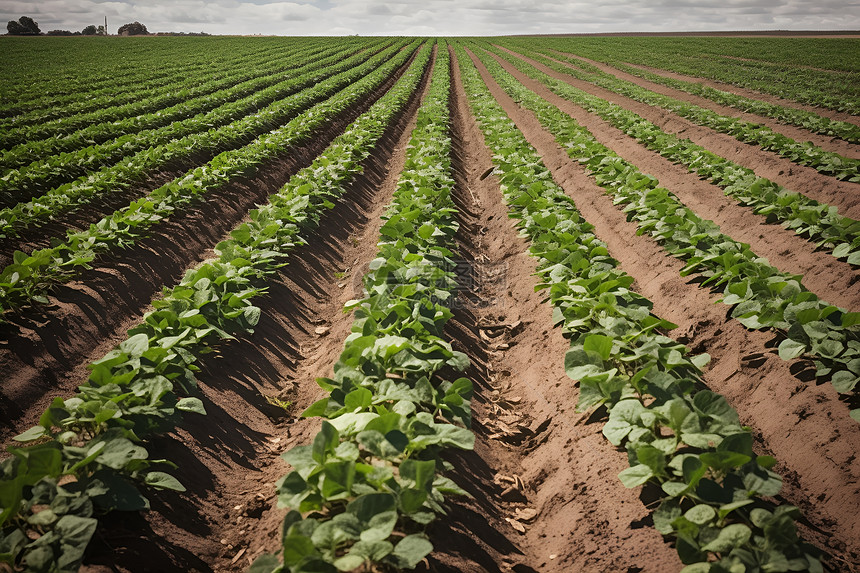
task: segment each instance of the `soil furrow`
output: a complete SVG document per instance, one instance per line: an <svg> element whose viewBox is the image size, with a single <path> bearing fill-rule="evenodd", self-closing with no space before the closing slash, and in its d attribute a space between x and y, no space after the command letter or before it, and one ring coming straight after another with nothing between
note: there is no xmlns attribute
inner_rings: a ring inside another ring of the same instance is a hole
<svg viewBox="0 0 860 573"><path fill-rule="evenodd" d="M757 174L823 203L837 206L843 215L860 219L860 184L843 181L818 173L815 169L796 164L771 152L765 151L756 145L742 143L733 137L693 123L671 112L644 104L589 83L555 71L525 56L518 56L542 71L579 89L618 105L637 114L650 121L665 131L686 138L703 147L744 167L751 169Z"/></svg>
<svg viewBox="0 0 860 573"><path fill-rule="evenodd" d="M152 450L179 464L176 475L188 488L187 494L154 494L153 511L128 517L118 513L109 515L89 559L91 571L140 571L136 564L145 562L151 571L244 571L261 552L277 552L284 511L277 509L274 482L287 472L280 454L293 446L310 443L321 421L297 416L325 393L313 383L316 376L329 375L352 325L353 315L342 312L345 301L361 296L361 279L375 255L384 209L390 201L405 160L405 148L415 121L417 108L427 89L429 71L399 120L388 129L374 153L363 163L363 174L350 185L335 207L321 219L318 230L307 237L308 244L295 250L286 268L268 282L268 293L258 301L263 316L254 333L224 345L201 362L200 389L208 416L188 416L179 430L152 442ZM274 398L290 405L280 408Z"/></svg>
<svg viewBox="0 0 860 573"><path fill-rule="evenodd" d="M508 216L496 176L481 177L491 165L491 154L470 111L456 70L454 86L456 192L462 226L458 237L465 268L469 268L449 332L474 362L469 375L476 387L473 427L477 438L475 452L454 456L455 480L475 497L470 501L458 500L447 523L440 523L431 534L437 549L431 571L514 571L518 572L621 571L664 571L682 568L674 551L648 523L648 512L637 491L625 489L615 475L627 465L625 453L616 450L601 436L603 422L575 412L577 388L564 372L564 355L569 345L558 329L552 329L552 309L535 290L535 262Z"/></svg>
<svg viewBox="0 0 860 573"><path fill-rule="evenodd" d="M572 117L591 131L597 140L646 173L656 177L662 186L675 193L681 201L700 216L715 221L726 235L751 245L753 251L766 258L781 271L804 276L803 283L827 302L852 310L860 310L860 272L847 263L836 259L825 251L816 251L814 243L779 225L767 223L766 218L752 213L750 209L736 203L718 188L688 171L684 166L674 163L647 149L604 120L553 93L549 88L525 75L504 59L493 56L502 66L528 88Z"/></svg>
<svg viewBox="0 0 860 573"><path fill-rule="evenodd" d="M575 201L584 218L595 226L595 234L608 245L610 254L619 260L621 268L636 279L632 288L654 302L654 314L680 325L673 336L697 353L708 352L713 360L705 378L709 388L724 395L740 415L741 422L753 428L760 454L772 454L780 461L776 468L785 478L781 497L802 509L807 520L800 534L846 563L860 563L860 462L854 453L860 448L860 426L848 416L848 408L829 383L815 385L811 362L800 360L784 362L775 354L775 338L772 333L746 330L740 323L727 317L727 306L713 304L716 296L679 276L682 263L666 254L650 237L636 235L636 228L600 189L539 124L534 115L519 108L491 78L483 66L478 67L494 95L543 158L554 178ZM842 570L859 571L856 565Z"/></svg>
<svg viewBox="0 0 860 573"><path fill-rule="evenodd" d="M411 62L411 58L404 66L349 111L337 117L308 143L294 148L277 159L259 168L255 176L242 180L235 180L208 194L206 200L156 226L149 237L142 239L127 250L110 254L99 260L96 267L83 273L77 280L54 287L49 305L31 308L3 317L8 321L0 325L0 365L7 374L0 395L0 442L5 443L13 435L34 423L56 394L70 393L79 381L87 377L87 365L104 354L124 338L127 329L138 321L162 286L176 283L188 268L211 255L211 248L246 216L248 211L280 188L291 175L307 165L350 123L387 91Z"/></svg>
<svg viewBox="0 0 860 573"><path fill-rule="evenodd" d="M860 158L860 146L830 136L818 134L809 130L779 122L774 119L739 110L728 106L721 105L709 99L643 79L603 63L578 56L575 57L596 66L603 71L621 79L629 81L649 90L686 102L691 103L729 117L733 117L767 126L775 132L780 133L797 141L809 141L825 150L837 153L847 157Z"/></svg>
<svg viewBox="0 0 860 573"><path fill-rule="evenodd" d="M660 68L628 62L623 62L627 65L655 73L669 78L698 83L713 88L769 103L811 112L833 120L843 121L860 125L860 117L851 114L805 104L734 85L698 77L689 76ZM575 57L579 57L574 54L564 54Z"/></svg>

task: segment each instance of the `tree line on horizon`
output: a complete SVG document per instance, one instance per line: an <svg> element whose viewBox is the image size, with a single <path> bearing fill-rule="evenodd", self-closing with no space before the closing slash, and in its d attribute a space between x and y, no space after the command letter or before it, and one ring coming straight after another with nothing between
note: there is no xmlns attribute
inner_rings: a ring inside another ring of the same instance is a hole
<svg viewBox="0 0 860 573"><path fill-rule="evenodd" d="M15 36L75 36L79 35L88 36L105 36L109 34L104 26L87 25L82 31L54 30L43 33L34 19L28 16L23 16L16 20L10 20L7 24L7 34ZM122 36L151 35L144 24L136 21L120 26L117 31L117 35ZM205 33L168 32L158 34L175 35L210 35Z"/></svg>

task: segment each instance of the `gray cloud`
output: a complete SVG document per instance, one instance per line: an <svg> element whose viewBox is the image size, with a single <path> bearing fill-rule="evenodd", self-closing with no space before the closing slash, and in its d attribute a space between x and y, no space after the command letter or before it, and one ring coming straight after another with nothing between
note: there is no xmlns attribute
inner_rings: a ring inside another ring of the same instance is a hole
<svg viewBox="0 0 860 573"><path fill-rule="evenodd" d="M111 33L126 22L141 21L152 31L203 31L214 34L339 35L493 35L545 33L644 32L783 29L792 30L860 30L860 0L718 0L604 0L597 3L579 0L392 0L383 2L376 0L46 0L39 1L3 0L0 4L0 20L4 21L28 15L37 20L43 30L58 29L81 30L85 25L101 23L107 15Z"/></svg>

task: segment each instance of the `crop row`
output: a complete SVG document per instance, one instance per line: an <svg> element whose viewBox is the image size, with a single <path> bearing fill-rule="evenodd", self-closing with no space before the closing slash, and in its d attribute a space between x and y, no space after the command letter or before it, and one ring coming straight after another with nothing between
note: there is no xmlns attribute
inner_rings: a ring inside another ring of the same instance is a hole
<svg viewBox="0 0 860 573"><path fill-rule="evenodd" d="M744 143L755 143L765 150L773 151L797 164L811 167L822 173L844 180L860 183L860 159L845 157L833 152L827 151L809 142L799 142L776 132L766 126L737 118L722 115L709 109L649 90L629 81L618 78L580 60L574 58L557 55L559 59L572 63L586 72L566 65L563 69L566 74L645 104L662 108L672 112L695 123L732 136Z"/></svg>
<svg viewBox="0 0 860 573"><path fill-rule="evenodd" d="M312 138L315 132L377 88L410 57L419 41L412 41L411 49L397 50L393 58L379 65L389 55L387 51L359 66L354 67L301 93L292 101L293 119L281 127L265 134L244 147L223 152L206 164L163 186L82 231L68 232L67 242L34 251L29 255L20 251L14 252L13 261L0 272L0 310L5 311L33 301L42 302L50 285L69 278L81 267L87 268L98 254L118 248L127 248L150 228L215 189L221 188L233 179L252 175L261 164ZM311 107L313 103L326 97L330 98ZM308 110L296 116L303 108Z"/></svg>
<svg viewBox="0 0 860 573"><path fill-rule="evenodd" d="M326 418L311 444L294 447L282 456L293 469L277 483L279 506L289 509L284 521L282 556L261 556L251 569L256 572L309 571L332 572L387 565L399 570L414 568L434 547L421 531L440 513L445 494L464 493L440 472L447 466L438 455L444 448L472 449L475 437L469 429L472 385L466 378L447 381L442 369L463 370L470 362L444 339L443 328L452 315L449 307L457 285L453 255L456 213L450 194L454 184L451 172L448 99L450 82L449 61L445 48L440 46L427 98L422 106L408 146L406 162L382 228L378 254L364 278L365 298L347 303L347 308L355 308L355 322L334 370L334 379L318 378L319 385L331 394L310 406L302 415Z"/></svg>
<svg viewBox="0 0 860 573"><path fill-rule="evenodd" d="M852 143L860 143L860 126L847 122L830 119L812 112L757 100L707 86L700 83L672 78L628 65L617 63L613 66L620 70L644 79L711 100L721 105L729 106L742 111L773 118L782 123L798 126L823 135L833 136Z"/></svg>
<svg viewBox="0 0 860 573"><path fill-rule="evenodd" d="M686 43L657 38L628 40L588 38L588 42L573 40L558 41L551 44L553 48L568 53L574 53L612 64L619 63L633 63L667 70L694 77L702 77L759 91L814 106L821 106L855 115L860 114L860 100L856 92L857 74L835 74L831 72L808 69L801 70L791 65L768 65L762 62L723 58L716 55L704 55L696 52L697 48L676 45ZM842 56L851 51L843 49L831 41L837 54ZM793 44L807 44L809 40L798 41Z"/></svg>
<svg viewBox="0 0 860 573"><path fill-rule="evenodd" d="M219 150L238 146L292 119L310 106L340 90L389 58L408 42L402 41L374 55L364 53L348 58L321 71L313 69L300 76L226 108L223 112L238 111L242 118L212 130L194 133L151 149L144 149L115 165L56 188L37 198L0 211L1 234L7 237L16 236L26 227L87 203L95 198L114 191L118 188L128 187L148 173L175 163L186 163L198 153L213 155ZM208 169L199 167L165 187L180 185L185 178L199 178ZM293 95L280 99L253 113L256 103L264 104L269 98L292 91ZM210 167L222 162L226 151L209 162Z"/></svg>
<svg viewBox="0 0 860 573"><path fill-rule="evenodd" d="M152 302L154 308L117 348L92 364L89 380L79 388L79 395L69 399L57 398L36 426L16 438L19 442L36 442L28 447L10 449L13 457L0 462L0 524L3 550L0 560L31 571L76 571L98 522L92 515L113 510L140 510L149 506L139 487L183 489L173 476L150 468L171 464L165 460L151 460L139 440L174 428L183 412L205 413L200 399L195 396L197 361L215 342L253 331L262 313L251 301L265 292L265 280L283 266L292 248L305 242L301 236L317 227L321 214L332 207L347 182L360 172L360 164L406 104L421 79L431 54L425 47L395 86L354 122L311 165L297 173L263 206L250 212L250 217L214 248L217 256L188 271L180 283ZM364 80L363 87L369 92L373 85Z"/></svg>
<svg viewBox="0 0 860 573"><path fill-rule="evenodd" d="M674 134L667 133L649 121L629 110L583 91L540 71L533 66L500 50L490 47L491 51L510 62L526 75L544 84L556 94L599 116L643 145L675 163L681 164L724 190L725 194L752 208L754 212L776 221L799 234L816 241L816 247L827 246L836 258L845 258L850 264L860 265L860 224L857 220L839 215L836 207L819 203L799 193L789 190L770 180L757 176L754 172ZM557 70L559 66L548 59L535 55L538 61Z"/></svg>
<svg viewBox="0 0 860 573"><path fill-rule="evenodd" d="M260 130L261 119L266 119L267 106L277 105L285 98L337 73L348 70L347 63L356 65L370 58L374 52L370 51L352 56L339 52L311 62L291 72L274 74L239 85L213 98L205 98L216 107L204 113L186 115L187 119L172 121L161 127L123 135L120 122L113 124L99 124L87 129L86 139L98 133L90 145L72 152L42 157L38 155L42 142L50 146L50 141L29 143L23 153L37 159L28 165L5 174L0 180L0 196L6 196L10 202L18 198L28 198L39 192L84 176L87 183L92 183L91 174L118 161L143 151L150 160L160 154L168 161L174 161L206 151L206 143L216 142L222 146L239 141ZM121 170L127 180L130 174L140 177L125 161ZM153 115L164 113L172 115L167 109ZM123 136L111 140L112 134ZM197 103L191 100L188 107ZM67 141L72 138L60 138Z"/></svg>
<svg viewBox="0 0 860 573"><path fill-rule="evenodd" d="M280 49L271 54L270 58L262 57L258 54L244 54L226 61L222 66L192 70L184 69L176 70L162 86L157 82L152 85L144 82L118 95L116 88L91 93L87 90L80 90L77 100L32 111L11 117L3 122L2 146L6 148L32 139L70 132L92 124L121 119L183 102L190 97L207 93L210 84L220 81L222 85L237 73L252 77L243 69L247 67L255 68L258 62L276 62L280 59L290 60L295 51L305 51L291 46L289 50Z"/></svg>
<svg viewBox="0 0 860 573"><path fill-rule="evenodd" d="M824 174L860 184L860 160L843 156L831 151L827 151L808 141L801 142L776 132L765 125L723 115L709 109L652 91L602 71L595 66L574 58L559 56L564 61L572 63L586 71L583 72L565 65L564 73L579 79L640 102L665 109L691 121L719 132L727 134L744 143L755 143L765 150L775 152L799 165L806 165Z"/></svg>
<svg viewBox="0 0 860 573"><path fill-rule="evenodd" d="M839 393L852 394L860 378L860 312L848 312L825 302L803 287L800 276L783 273L752 252L749 246L722 234L714 222L701 218L684 205L669 190L660 187L657 179L644 173L598 142L586 128L523 86L484 51L480 51L479 56L495 79L510 96L531 111L573 159L582 164L600 186L604 188L637 224L641 234L647 233L670 254L684 261L683 276L696 273L705 278L701 286L722 287L723 303L733 306L731 315L749 329L773 328L785 336L779 346L779 356L786 360L805 355L814 358L818 376L828 377ZM851 417L860 422L860 409L851 410Z"/></svg>
<svg viewBox="0 0 860 573"><path fill-rule="evenodd" d="M19 139L20 143L0 154L0 168L5 169L19 168L38 160L46 162L49 155L96 146L114 138L131 142L135 133L163 126L195 116L303 73L303 69L328 59L335 54L340 54L343 59L348 51L342 45L325 49L310 49L292 53L289 57L280 55L268 61L255 61L252 66L248 63L245 71L231 74L226 78L218 78L205 82L197 78L193 87L182 90L182 97L177 103L164 107L156 107L150 112L102 122L90 119L82 121L81 129L63 121L29 127L4 135L5 140ZM93 147L88 154L99 155Z"/></svg>
<svg viewBox="0 0 860 573"><path fill-rule="evenodd" d="M554 308L555 319L572 345L564 357L567 374L579 383L579 410L588 410L605 404L610 414L602 432L613 445L626 447L630 466L618 475L627 488L652 483L660 486L661 504L653 514L654 526L662 533L673 538L686 573L765 570L770 571L808 570L823 571L814 549L798 540L794 520L800 516L797 508L785 505L774 506L764 500L779 493L782 478L771 470L776 459L754 455L750 430L740 425L736 411L721 396L702 387L702 367L708 356L689 357L687 348L661 333L675 326L651 314L652 303L629 289L634 279L623 273L562 188L554 182L548 169L490 93L464 50L457 50L463 81L486 142L495 154L493 160L504 197L523 234L531 240L530 253L538 259L538 274Z"/></svg>
<svg viewBox="0 0 860 573"><path fill-rule="evenodd" d="M36 46L11 39L5 45L11 61L20 65L4 68L8 81L3 84L1 93L4 104L0 105L0 125L6 126L15 116L42 108L59 108L80 101L85 93L97 98L110 95L107 101L113 103L115 98L124 98L128 92L141 93L142 86L151 85L155 88L175 82L177 76L208 69L217 71L245 58L268 59L270 55L291 51L299 47L298 43L284 42L262 42L251 48L230 42L231 47L224 47L224 42L177 42L160 44L111 44L107 50L103 39L84 39L71 43L50 39ZM111 55L105 59L106 51Z"/></svg>

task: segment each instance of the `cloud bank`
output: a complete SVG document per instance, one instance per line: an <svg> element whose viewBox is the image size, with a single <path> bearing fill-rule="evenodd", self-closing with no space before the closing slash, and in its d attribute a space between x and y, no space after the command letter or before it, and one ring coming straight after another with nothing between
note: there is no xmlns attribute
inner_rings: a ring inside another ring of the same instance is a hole
<svg viewBox="0 0 860 573"><path fill-rule="evenodd" d="M860 0L720 0L602 0L598 3L578 0L390 0L386 1L344 0L272 1L264 0L149 0L43 0L38 2L12 0L0 2L0 16L3 22L25 15L33 17L44 31L55 29L79 30L90 24L100 25L107 16L109 32L113 34L121 24L140 20L150 31L205 32L212 34L319 35L423 35L446 36L573 33L768 30L860 30Z"/></svg>

